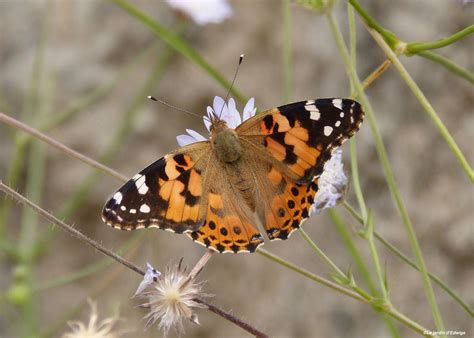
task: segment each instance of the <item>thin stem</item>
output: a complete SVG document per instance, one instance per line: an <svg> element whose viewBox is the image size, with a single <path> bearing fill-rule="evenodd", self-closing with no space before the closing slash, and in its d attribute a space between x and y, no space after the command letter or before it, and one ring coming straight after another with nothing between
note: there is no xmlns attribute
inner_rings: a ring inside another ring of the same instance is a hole
<svg viewBox="0 0 474 338"><path fill-rule="evenodd" d="M389 68L391 64L390 60L387 59L376 69L362 82L362 86L364 90L367 88L378 78ZM358 95L355 91L353 94L354 98Z"/></svg>
<svg viewBox="0 0 474 338"><path fill-rule="evenodd" d="M264 257L304 276L319 283L332 289L364 303L370 304L371 298L369 295L365 298L353 291L343 287L338 284L331 281L327 279L314 274L283 259L263 249L259 248L255 251Z"/></svg>
<svg viewBox="0 0 474 338"><path fill-rule="evenodd" d="M371 276L371 273L367 267L364 260L351 235L346 226L342 221L341 217L335 208L331 208L327 210L327 214L336 228L346 248L352 257L363 279L364 279L371 294L378 296L379 292ZM383 312L380 314L393 338L397 338L400 337L397 326L389 316L387 313Z"/></svg>
<svg viewBox="0 0 474 338"><path fill-rule="evenodd" d="M216 314L240 327L251 334L252 334L259 338L265 338L269 336L258 330L247 323L236 317L230 313L223 310L209 303L202 299L196 298L194 300L199 303L205 305L208 310Z"/></svg>
<svg viewBox="0 0 474 338"><path fill-rule="evenodd" d="M66 154L83 162L112 176L121 180L127 180L127 178L114 170L74 150L55 140L33 128L5 114L0 112L0 121L11 126L22 130L34 136L40 140L60 150Z"/></svg>
<svg viewBox="0 0 474 338"><path fill-rule="evenodd" d="M435 124L440 134L444 138L451 150L463 169L466 173L471 181L474 182L474 172L465 158L462 152L436 112L419 87L399 60L395 53L390 48L379 34L375 31L369 28L368 29L370 34L392 62L395 68L397 69L401 76L432 120Z"/></svg>
<svg viewBox="0 0 474 338"><path fill-rule="evenodd" d="M336 273L343 278L347 278L346 274L340 270L337 266L317 245L310 237L303 228L300 228L298 232L303 238L310 246L312 249L324 262L327 265Z"/></svg>
<svg viewBox="0 0 474 338"><path fill-rule="evenodd" d="M390 299L389 298L384 276L382 270L378 253L375 243L374 238L374 223L373 214L369 211L368 218L367 216L364 235L363 237L368 241L369 247L374 264L379 283L382 296L385 302L390 303Z"/></svg>
<svg viewBox="0 0 474 338"><path fill-rule="evenodd" d="M381 34L382 34L384 38L390 46L394 49L398 46L399 40L396 35L392 32L388 30L383 27L372 17L364 10L357 0L348 0L348 1L364 20L368 26L376 30Z"/></svg>
<svg viewBox="0 0 474 338"><path fill-rule="evenodd" d="M94 240L81 233L80 231L60 220L40 207L12 189L0 181L0 190L10 196L16 201L34 210L38 214L50 222L58 226L63 230L75 237L91 246L100 252L108 256L132 270L142 275L146 272L142 269L125 260L114 252L104 247Z"/></svg>
<svg viewBox="0 0 474 338"><path fill-rule="evenodd" d="M99 243L83 234L71 226L60 220L23 196L7 186L0 180L0 190L2 191L11 197L16 201L32 209L42 217L59 227L74 237L84 242L105 255L110 257L121 264L143 276L145 275L145 271L141 268L128 261L115 253L99 244ZM236 320L231 320L231 322L235 323L239 321L243 323L243 321L231 315ZM249 323L245 327L238 325L245 330L247 327L251 327ZM225 319L230 320L227 316L221 316ZM220 309L221 313L225 313L226 312ZM213 305L213 309L217 309L217 307ZM220 315L219 312L213 312ZM254 329L256 333L259 330ZM248 331L253 334L253 332Z"/></svg>
<svg viewBox="0 0 474 338"><path fill-rule="evenodd" d="M332 13L328 13L327 18L343 59L348 75L353 80L359 98L365 109L367 115L377 151L389 188L402 220L413 251L421 271L421 277L423 282L424 288L436 325L436 330L445 332L444 327L439 311L429 277L428 278L427 270L418 240L405 205L398 190L395 180L381 136L379 133L371 105L365 94L357 74L350 61L350 57L338 25Z"/></svg>
<svg viewBox="0 0 474 338"><path fill-rule="evenodd" d="M204 254L196 264L191 271L188 276L190 280L194 279L199 274L215 252L207 248Z"/></svg>
<svg viewBox="0 0 474 338"><path fill-rule="evenodd" d="M441 39L431 42L411 42L406 44L405 51L406 54L415 54L423 51L441 48L449 45L469 35L470 34L474 33L474 24L473 24L458 32L446 38Z"/></svg>
<svg viewBox="0 0 474 338"><path fill-rule="evenodd" d="M444 282L438 277L430 272L428 272L429 277L440 287L446 292L472 317L474 317L474 311L469 305L465 303L461 297ZM374 231L374 237L388 249L393 253L399 258L405 262L413 268L419 271L419 268L415 262L409 258L404 254L397 248L376 231ZM364 224L364 220L360 214L347 202L343 200L343 205L348 212L362 225Z"/></svg>
<svg viewBox="0 0 474 338"><path fill-rule="evenodd" d="M460 76L468 81L472 84L474 84L474 74L468 70L459 66L451 60L441 55L431 51L424 51L416 53L417 55L425 58L432 61L436 62L455 74Z"/></svg>

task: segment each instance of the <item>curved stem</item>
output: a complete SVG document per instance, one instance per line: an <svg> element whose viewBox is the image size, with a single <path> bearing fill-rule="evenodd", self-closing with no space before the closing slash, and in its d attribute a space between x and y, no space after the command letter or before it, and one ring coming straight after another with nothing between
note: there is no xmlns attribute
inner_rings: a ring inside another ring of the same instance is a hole
<svg viewBox="0 0 474 338"><path fill-rule="evenodd" d="M419 87L399 60L396 55L377 32L369 28L368 29L370 34L392 62L394 66L398 71L403 79L406 83L434 123L442 137L443 137L456 158L463 169L466 173L471 182L474 182L474 172L467 161L462 152L444 124Z"/></svg>
<svg viewBox="0 0 474 338"><path fill-rule="evenodd" d="M416 55L420 56L435 62L441 65L447 69L455 74L460 76L468 81L472 84L474 84L474 74L468 70L459 66L451 60L441 55L434 52L428 51L424 51L416 53Z"/></svg>
<svg viewBox="0 0 474 338"><path fill-rule="evenodd" d="M441 39L431 42L415 42L407 43L405 47L405 54L413 54L428 50L436 49L444 47L449 45L470 34L474 33L474 24L473 24L458 32L446 38Z"/></svg>

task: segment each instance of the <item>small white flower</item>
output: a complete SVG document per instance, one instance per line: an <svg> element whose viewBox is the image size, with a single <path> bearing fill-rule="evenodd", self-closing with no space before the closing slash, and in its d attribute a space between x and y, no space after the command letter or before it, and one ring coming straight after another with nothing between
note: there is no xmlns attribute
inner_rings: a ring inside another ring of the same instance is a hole
<svg viewBox="0 0 474 338"><path fill-rule="evenodd" d="M119 319L116 317L107 318L101 321L98 320L97 308L96 304L90 300L88 300L89 304L91 308L91 314L89 320L87 324L77 321L71 322L67 322L72 331L67 333L63 334L62 338L85 338L83 337L92 338L117 338L123 335L126 332L116 332L112 329Z"/></svg>
<svg viewBox="0 0 474 338"><path fill-rule="evenodd" d="M344 172L342 160L342 151L340 148L333 152L331 159L325 164L324 170L319 179L318 184L319 188L314 203L311 208L311 214L318 214L323 210L327 208L333 208L343 197L347 187L348 180Z"/></svg>
<svg viewBox="0 0 474 338"><path fill-rule="evenodd" d="M227 0L166 0L167 3L174 9L193 19L198 25L205 25L211 23L219 23L226 19L232 15L232 9Z"/></svg>
<svg viewBox="0 0 474 338"><path fill-rule="evenodd" d="M249 99L244 108L242 117L236 108L236 104L233 98L230 98L227 104L225 102L221 97L216 96L213 103L213 107L207 106L207 116L203 117L204 124L209 132L211 124L210 120L212 116L217 116L224 120L229 128L234 129L244 121L254 116L256 112L256 108L254 106L254 98ZM192 143L208 140L196 131L190 129L186 129L187 134L177 136L177 142L181 147Z"/></svg>
<svg viewBox="0 0 474 338"><path fill-rule="evenodd" d="M184 332L183 320L186 319L198 325L199 323L197 316L193 313L192 308L205 308L205 306L195 301L196 298L203 298L209 296L202 293L203 282L197 284L194 280L190 280L186 272L186 269L181 267L181 260L179 263L168 267L165 274L149 285L147 289L140 292L139 296L148 300L141 307L149 308L149 312L145 317L147 320L145 328L147 328L159 320L158 329L163 330L165 337L172 328L180 337Z"/></svg>

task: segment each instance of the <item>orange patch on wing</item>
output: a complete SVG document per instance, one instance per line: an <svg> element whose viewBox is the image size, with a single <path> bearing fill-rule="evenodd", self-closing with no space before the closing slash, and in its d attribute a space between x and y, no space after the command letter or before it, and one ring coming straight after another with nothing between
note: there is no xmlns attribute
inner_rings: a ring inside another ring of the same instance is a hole
<svg viewBox="0 0 474 338"><path fill-rule="evenodd" d="M174 222L180 222L182 219L183 210L185 205L185 199L180 193L185 189L184 184L178 181L174 181L173 187L171 193L169 200L169 205L166 214L165 218Z"/></svg>
<svg viewBox="0 0 474 338"><path fill-rule="evenodd" d="M284 146L276 141L270 137L266 137L266 148L278 161L282 161L285 159L286 155L286 151Z"/></svg>

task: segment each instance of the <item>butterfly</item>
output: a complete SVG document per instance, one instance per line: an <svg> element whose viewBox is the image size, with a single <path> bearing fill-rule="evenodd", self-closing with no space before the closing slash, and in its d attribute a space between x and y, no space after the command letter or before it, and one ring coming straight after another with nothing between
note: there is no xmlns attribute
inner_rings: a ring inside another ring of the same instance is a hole
<svg viewBox="0 0 474 338"><path fill-rule="evenodd" d="M155 227L177 233L184 233L196 242L221 253L226 252L252 252L265 241L255 225L261 223L270 240L287 239L308 217L318 189L318 179L333 151L358 131L364 118L363 109L357 101L343 98L324 98L293 103L274 108L250 117L247 107L244 111L247 119L243 122L221 117L224 107L228 115L232 104L235 111L235 102L231 99L221 110L208 108L207 124L210 132L209 141L200 135L195 137L196 142L188 144L159 159L138 173L118 190L107 202L102 213L102 220L114 228L125 230Z"/></svg>

